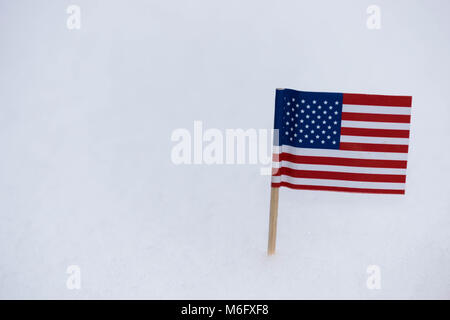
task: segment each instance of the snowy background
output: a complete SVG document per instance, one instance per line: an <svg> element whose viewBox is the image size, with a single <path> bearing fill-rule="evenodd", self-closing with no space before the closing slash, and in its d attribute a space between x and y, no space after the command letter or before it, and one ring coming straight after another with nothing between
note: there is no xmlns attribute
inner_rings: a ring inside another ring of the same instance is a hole
<svg viewBox="0 0 450 320"><path fill-rule="evenodd" d="M450 102L448 94L450 86L450 1L418 1L244 1L238 0L216 1L116 1L60 0L0 1L0 298L178 298L272 298L276 299L327 298L387 299L396 298L450 298L450 148ZM192 130L194 120L202 120L205 128L272 128L275 92L277 86L302 90L413 95L413 110L406 196L395 196L280 190L277 255L266 257L269 208L270 177L259 175L260 165L174 165L171 160L171 134L176 127ZM81 30L68 30L66 8L73 3L81 8ZM366 8L373 3L381 8L381 30L368 30ZM381 290L369 290L366 285L368 265L378 265L381 270ZM77 264L81 270L81 290L68 290L66 268Z"/></svg>

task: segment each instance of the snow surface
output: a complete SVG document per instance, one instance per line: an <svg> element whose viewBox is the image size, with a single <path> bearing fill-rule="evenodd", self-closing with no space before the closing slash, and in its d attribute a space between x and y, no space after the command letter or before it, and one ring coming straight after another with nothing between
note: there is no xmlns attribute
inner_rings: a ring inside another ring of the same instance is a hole
<svg viewBox="0 0 450 320"><path fill-rule="evenodd" d="M190 1L14 1L0 0L0 298L156 298L271 298L278 299L341 298L376 299L407 298L450 298L450 190L449 186L450 138L450 26L448 1L376 1L381 9L381 30L369 30L366 25L368 1L210 1L206 0ZM171 134L176 127L192 130L194 120L201 120L206 128L272 128L275 90L278 86L300 90L413 95L413 110L406 196L392 196L280 190L277 255L266 257L270 178L259 174L260 165L174 165L171 161ZM81 30L66 29L66 7L72 3L81 6ZM67 266L78 265L81 269L81 290L67 290ZM366 286L368 265L381 267L381 290L369 290Z"/></svg>

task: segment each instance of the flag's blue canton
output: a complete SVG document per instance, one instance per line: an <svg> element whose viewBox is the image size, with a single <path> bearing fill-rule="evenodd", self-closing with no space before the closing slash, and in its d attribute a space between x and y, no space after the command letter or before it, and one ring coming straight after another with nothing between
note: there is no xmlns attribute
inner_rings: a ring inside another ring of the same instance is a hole
<svg viewBox="0 0 450 320"><path fill-rule="evenodd" d="M277 90L276 101L275 128L279 130L279 145L288 145L296 147L328 149L339 149L341 125L342 104L343 96L341 93L328 93L306 92L285 89L283 90Z"/></svg>

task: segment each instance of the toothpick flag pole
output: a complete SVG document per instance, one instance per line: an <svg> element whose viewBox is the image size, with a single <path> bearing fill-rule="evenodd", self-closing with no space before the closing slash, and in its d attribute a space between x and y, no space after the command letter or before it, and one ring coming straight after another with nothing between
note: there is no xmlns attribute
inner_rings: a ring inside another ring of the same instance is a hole
<svg viewBox="0 0 450 320"><path fill-rule="evenodd" d="M277 223L278 209L279 192L279 188L276 188L272 187L271 190L270 211L269 228L268 251L268 255L272 255L275 254L276 242Z"/></svg>
<svg viewBox="0 0 450 320"><path fill-rule="evenodd" d="M268 246L268 250L267 252L269 256L275 254L276 244L277 223L278 211L279 190L279 186L275 187L271 187L270 212L269 225ZM281 98L280 92L282 92L285 88L277 88L275 98L275 105L274 126L273 145L274 147L279 145L279 140L277 112L277 105L280 104L278 100ZM279 154L274 153L272 161L279 162ZM275 174L278 169L272 168L272 174Z"/></svg>

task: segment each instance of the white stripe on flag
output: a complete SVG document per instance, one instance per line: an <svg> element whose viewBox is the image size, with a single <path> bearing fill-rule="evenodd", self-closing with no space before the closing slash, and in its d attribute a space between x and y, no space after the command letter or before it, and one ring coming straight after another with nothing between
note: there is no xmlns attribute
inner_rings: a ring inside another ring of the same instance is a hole
<svg viewBox="0 0 450 320"><path fill-rule="evenodd" d="M354 158L359 159L370 159L393 160L407 160L407 153L398 153L378 152L356 151L352 151L333 149L324 149L302 148L298 148L290 146L285 145L281 146L273 146L273 153L278 154L283 152L288 153L295 155L309 156L332 157Z"/></svg>
<svg viewBox="0 0 450 320"><path fill-rule="evenodd" d="M411 113L411 108L409 107L395 107L375 106L353 105L345 105L344 103L342 112L366 113L383 114L395 114L410 115Z"/></svg>
<svg viewBox="0 0 450 320"><path fill-rule="evenodd" d="M304 164L294 163L284 160L280 162L273 162L273 168L285 167L297 170L320 171L340 172L351 173L377 174L387 174L402 175L406 175L406 169L388 168L357 167L350 166L328 165L324 165Z"/></svg>
<svg viewBox="0 0 450 320"><path fill-rule="evenodd" d="M356 121L342 120L341 123L341 127L362 128L383 129L390 129L409 130L410 128L410 124L408 123L400 123L380 122Z"/></svg>
<svg viewBox="0 0 450 320"><path fill-rule="evenodd" d="M408 145L410 139L406 138L399 138L377 137L372 137L356 136L352 136L342 135L340 141L342 142L363 143L385 144L393 144L404 145Z"/></svg>
<svg viewBox="0 0 450 320"><path fill-rule="evenodd" d="M335 180L317 179L299 178L295 178L283 175L281 176L272 176L272 183L280 183L281 181L290 183L296 185L307 185L320 186L343 187L356 188L379 189L386 189L401 190L405 189L405 183L396 183L374 182L348 181L344 180Z"/></svg>

